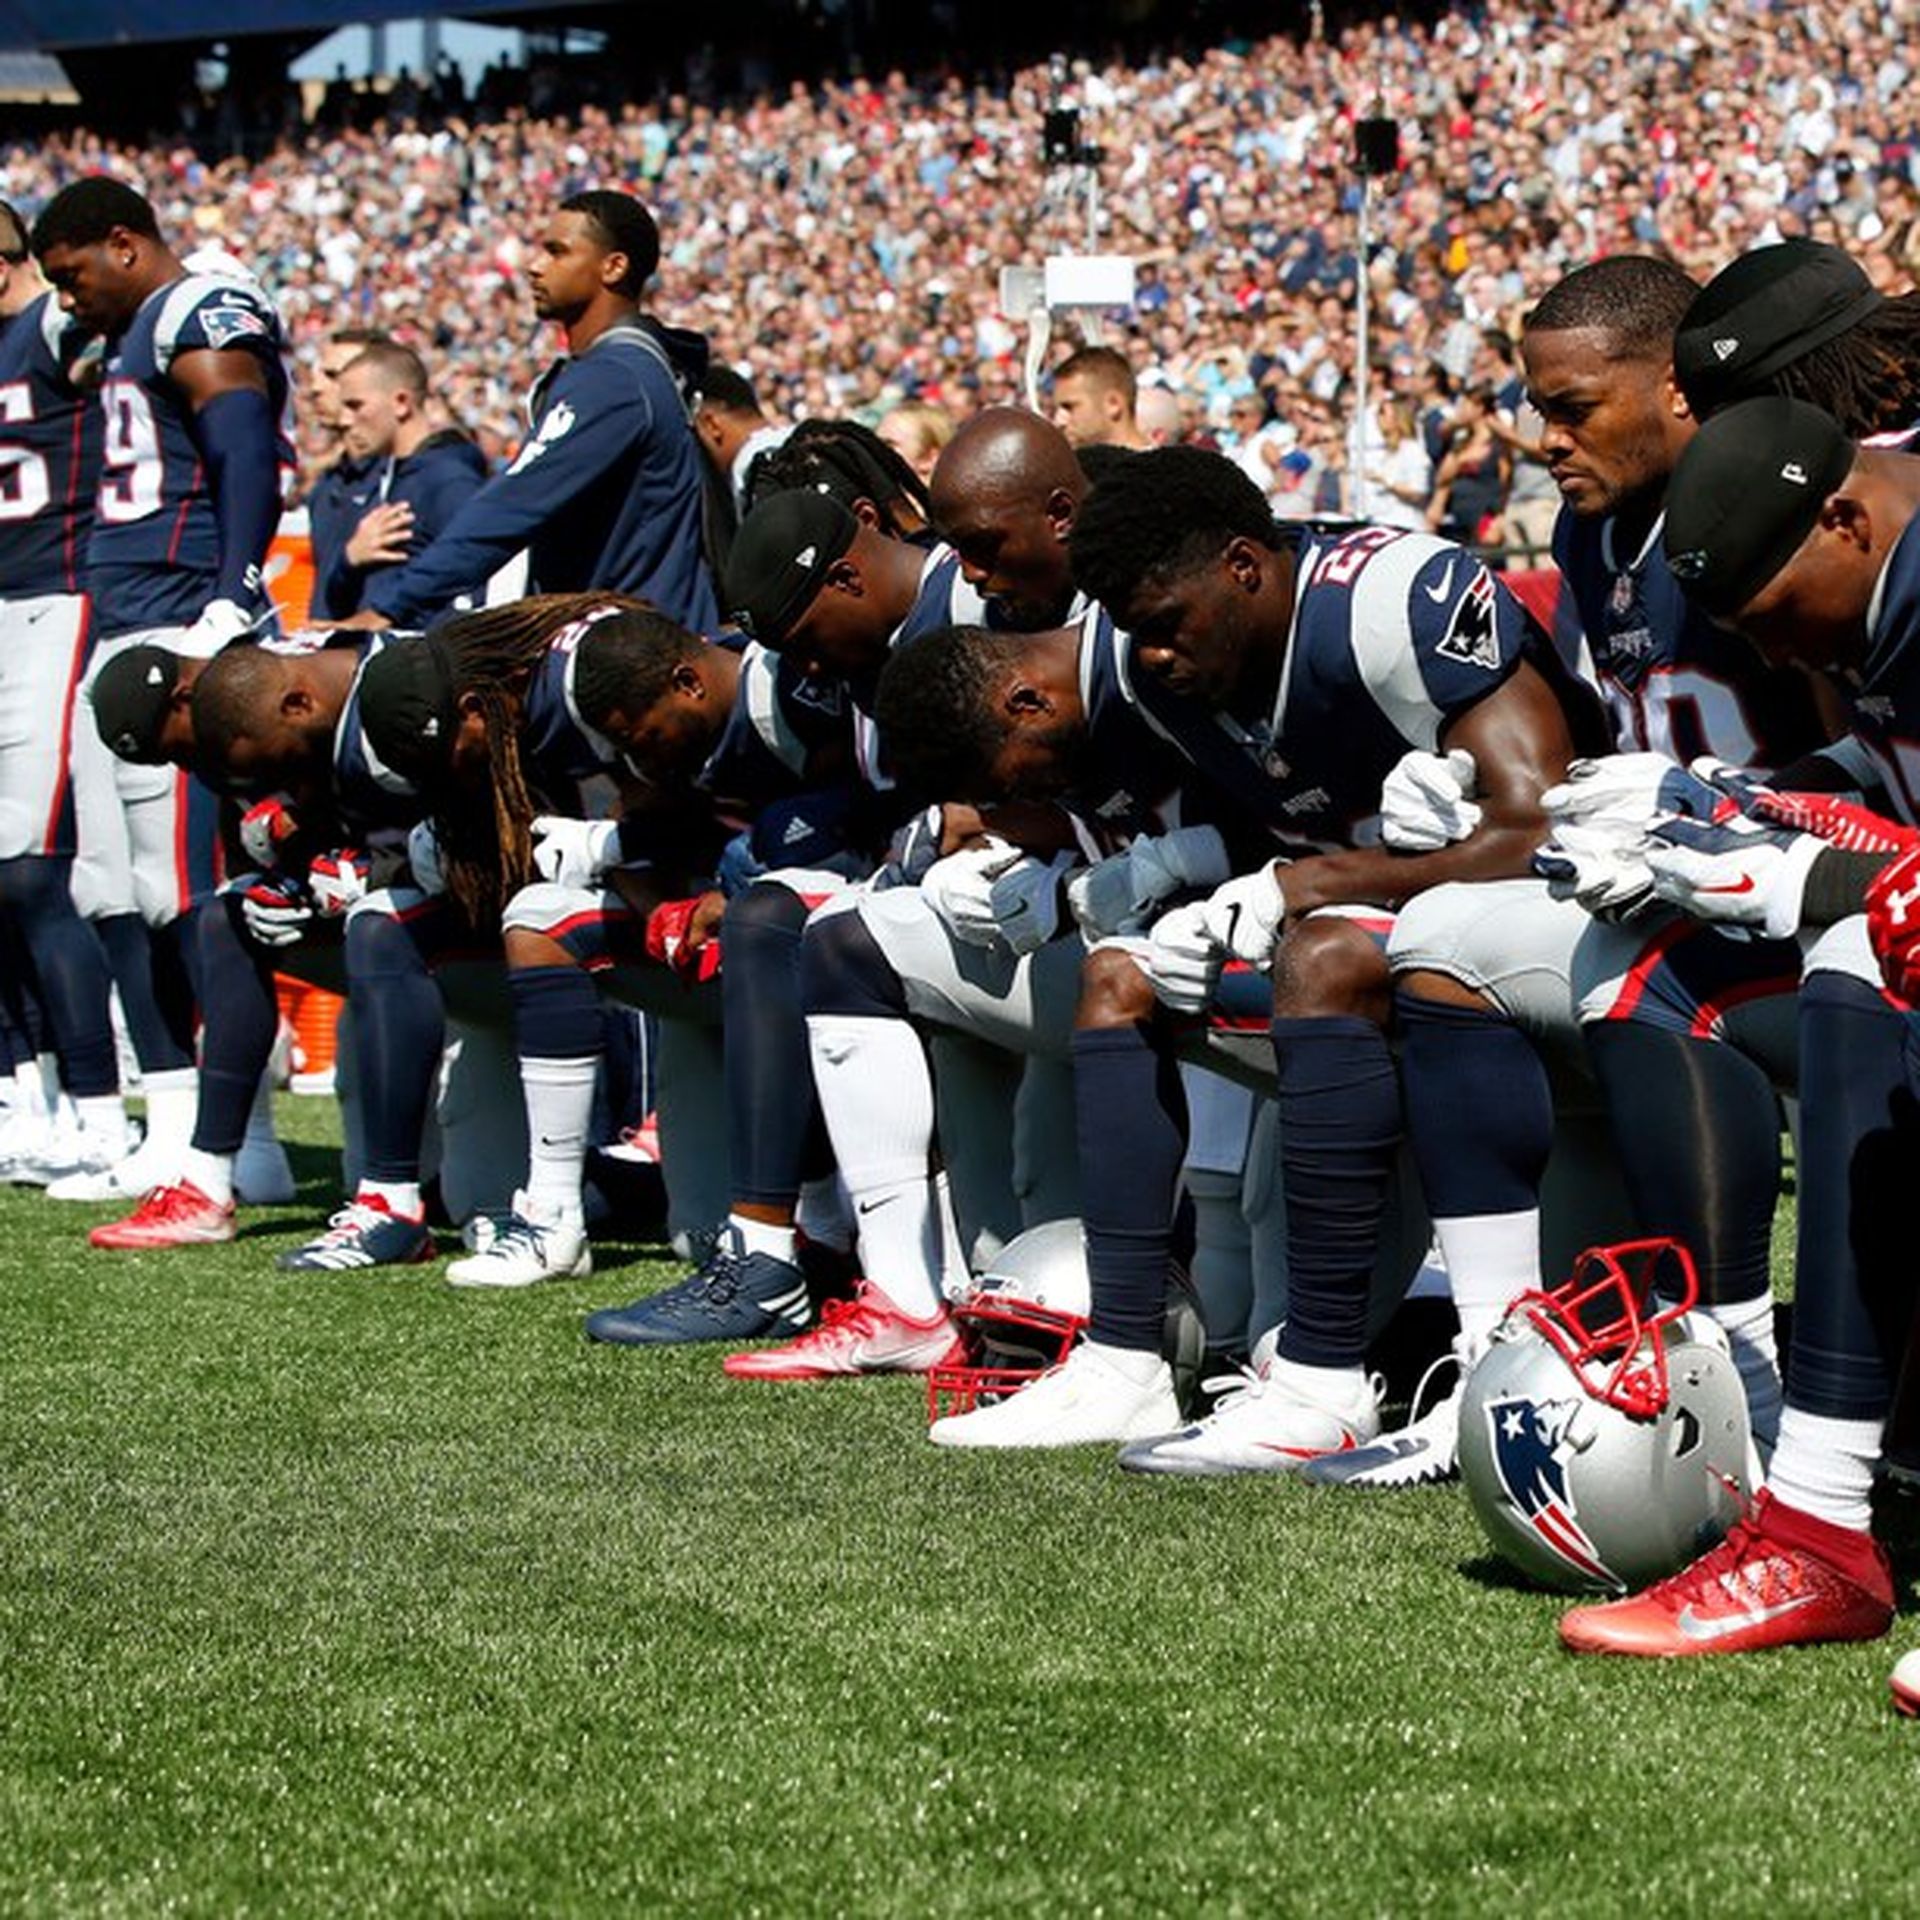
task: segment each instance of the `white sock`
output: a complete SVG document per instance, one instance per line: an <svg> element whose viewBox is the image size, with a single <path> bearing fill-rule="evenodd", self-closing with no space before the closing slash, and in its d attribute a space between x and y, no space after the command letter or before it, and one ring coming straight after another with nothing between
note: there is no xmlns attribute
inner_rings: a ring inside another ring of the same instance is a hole
<svg viewBox="0 0 1920 1920"><path fill-rule="evenodd" d="M845 1253L851 1248L854 1232L851 1204L836 1173L802 1184L796 1216L796 1228L814 1245Z"/></svg>
<svg viewBox="0 0 1920 1920"><path fill-rule="evenodd" d="M1788 1506L1843 1527L1866 1533L1871 1527L1870 1497L1874 1472L1881 1455L1884 1422L1877 1420L1843 1419L1812 1414L1787 1404L1781 1415L1778 1441L1768 1473L1768 1485L1774 1496Z"/></svg>
<svg viewBox="0 0 1920 1920"><path fill-rule="evenodd" d="M198 1072L192 1067L151 1072L142 1077L146 1104L146 1136L148 1147L177 1161L180 1153L188 1149L196 1117L198 1092Z"/></svg>
<svg viewBox="0 0 1920 1920"><path fill-rule="evenodd" d="M232 1156L207 1153L189 1146L181 1150L177 1163L181 1175L211 1200L220 1204L229 1204L233 1201Z"/></svg>
<svg viewBox="0 0 1920 1920"><path fill-rule="evenodd" d="M1095 1354L1112 1370L1134 1385L1144 1387L1153 1382L1164 1363L1161 1354L1153 1351L1120 1347L1090 1340L1084 1343L1090 1353Z"/></svg>
<svg viewBox="0 0 1920 1920"><path fill-rule="evenodd" d="M907 1021L816 1013L807 1020L816 1086L847 1191L853 1200L865 1278L909 1317L926 1320L941 1310L939 1284L945 1261L944 1236L929 1168L935 1121L932 1079L921 1042Z"/></svg>
<svg viewBox="0 0 1920 1920"><path fill-rule="evenodd" d="M56 1056L50 1053L36 1055L33 1061L16 1065L16 1076L28 1086L42 1111L50 1116L57 1112L62 1089Z"/></svg>
<svg viewBox="0 0 1920 1920"><path fill-rule="evenodd" d="M1771 1296L1764 1294L1753 1299L1708 1307L1704 1310L1726 1334L1747 1397L1750 1425L1755 1443L1765 1456L1778 1443L1782 1411L1782 1391L1775 1334L1774 1308Z"/></svg>
<svg viewBox="0 0 1920 1920"><path fill-rule="evenodd" d="M764 1253L790 1264L794 1263L796 1255L796 1234L792 1225L774 1225L749 1219L737 1213L729 1213L728 1224L738 1236L743 1251L748 1254Z"/></svg>
<svg viewBox="0 0 1920 1920"><path fill-rule="evenodd" d="M1540 1215L1537 1208L1514 1213L1434 1219L1434 1232L1446 1264L1462 1334L1471 1341L1484 1341L1516 1296L1540 1287Z"/></svg>
<svg viewBox="0 0 1920 1920"><path fill-rule="evenodd" d="M83 1097L76 1100L75 1105L81 1125L89 1131L107 1134L125 1131L124 1107L119 1095L115 1094Z"/></svg>
<svg viewBox="0 0 1920 1920"><path fill-rule="evenodd" d="M530 1164L526 1193L540 1217L580 1217L583 1211L583 1173L599 1060L595 1055L564 1059L523 1057L519 1062L527 1109Z"/></svg>
<svg viewBox="0 0 1920 1920"><path fill-rule="evenodd" d="M1343 1410L1356 1403L1367 1391L1367 1378L1363 1366L1325 1367L1290 1361L1276 1355L1266 1376L1271 1382L1288 1387L1318 1406Z"/></svg>
<svg viewBox="0 0 1920 1920"><path fill-rule="evenodd" d="M359 1182L356 1198L364 1200L378 1199L384 1203L389 1213L398 1218L419 1222L424 1217L424 1206L419 1184L415 1182L382 1182L363 1177Z"/></svg>

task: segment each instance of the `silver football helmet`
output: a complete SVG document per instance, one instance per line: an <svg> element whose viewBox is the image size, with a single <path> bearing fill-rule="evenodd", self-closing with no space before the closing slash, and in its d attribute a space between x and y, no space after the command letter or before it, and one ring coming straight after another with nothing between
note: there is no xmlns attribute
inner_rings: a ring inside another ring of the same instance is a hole
<svg viewBox="0 0 1920 1920"><path fill-rule="evenodd" d="M1591 1250L1581 1256L1570 1281L1551 1292L1527 1293L1513 1304L1466 1380L1460 1418L1459 1465L1475 1510L1497 1552L1531 1578L1552 1588L1632 1592L1692 1561L1725 1533L1754 1490L1748 1484L1749 1434L1745 1393L1723 1332L1706 1315L1690 1313L1699 1292L1692 1260L1677 1241L1651 1240Z"/></svg>
<svg viewBox="0 0 1920 1920"><path fill-rule="evenodd" d="M1010 1240L951 1310L966 1357L931 1369L928 1380L930 1417L938 1419L1003 1399L1062 1362L1087 1329L1091 1307L1091 1288L1081 1221L1071 1218L1042 1223ZM1163 1354L1172 1368L1176 1393L1183 1411L1189 1410L1203 1370L1206 1334L1199 1300L1185 1271L1176 1264L1169 1273Z"/></svg>

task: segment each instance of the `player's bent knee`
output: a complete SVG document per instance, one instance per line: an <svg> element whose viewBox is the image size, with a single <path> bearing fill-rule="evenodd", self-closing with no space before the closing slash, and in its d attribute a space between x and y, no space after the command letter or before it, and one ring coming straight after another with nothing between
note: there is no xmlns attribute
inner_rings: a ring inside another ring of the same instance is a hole
<svg viewBox="0 0 1920 1920"><path fill-rule="evenodd" d="M801 943L800 974L803 1007L807 1013L832 1013L875 1018L906 1017L908 1010L904 984L857 911L819 914L807 921Z"/></svg>
<svg viewBox="0 0 1920 1920"><path fill-rule="evenodd" d="M1306 919L1288 930L1277 952L1274 971L1275 1014L1288 1016L1351 1015L1384 1022L1389 1008L1392 980L1386 956L1368 933L1349 920L1327 917Z"/></svg>
<svg viewBox="0 0 1920 1920"><path fill-rule="evenodd" d="M1108 948L1090 951L1083 962L1075 1024L1078 1029L1115 1028L1138 1025L1154 1018L1157 1006L1152 987L1140 966L1123 950Z"/></svg>

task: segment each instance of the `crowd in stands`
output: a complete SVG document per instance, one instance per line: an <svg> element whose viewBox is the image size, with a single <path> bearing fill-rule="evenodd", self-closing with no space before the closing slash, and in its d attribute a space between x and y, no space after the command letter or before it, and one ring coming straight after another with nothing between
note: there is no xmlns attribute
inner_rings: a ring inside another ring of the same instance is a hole
<svg viewBox="0 0 1920 1920"><path fill-rule="evenodd" d="M1351 165L1353 119L1380 112L1399 121L1404 170L1375 194L1371 267L1378 411L1367 441L1368 503L1497 543L1507 496L1551 498L1514 427L1511 340L1524 307L1570 265L1614 249L1663 249L1701 278L1750 245L1796 233L1846 244L1886 290L1909 284L1920 260L1920 7L1829 0L1793 7L1495 3L1424 26L1389 17L1308 37L1073 71L1068 95L1102 149L1099 244L1139 261L1137 307L1119 337L1146 381L1176 396L1185 430L1237 452L1286 512L1348 501L1358 180ZM1039 67L994 90L948 76L831 80L718 105L691 93L569 116L414 85L391 94L392 118L338 108L256 160L214 160L188 146L121 149L84 133L0 149L0 195L30 212L67 180L104 168L152 196L166 227L239 250L276 297L303 358L342 325L391 330L436 367L436 398L496 464L518 443L525 379L546 344L529 337L522 285L532 236L555 201L588 184L622 183L653 205L670 246L652 300L661 315L704 331L777 420L850 412L873 423L903 402L955 417L1020 395L1024 330L997 309L998 270L1086 242L1084 183L1041 160L1049 74Z"/></svg>

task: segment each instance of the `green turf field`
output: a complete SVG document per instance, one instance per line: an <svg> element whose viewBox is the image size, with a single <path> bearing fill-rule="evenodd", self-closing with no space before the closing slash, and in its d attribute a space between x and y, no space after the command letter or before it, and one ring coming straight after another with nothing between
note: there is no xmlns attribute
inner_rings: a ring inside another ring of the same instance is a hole
<svg viewBox="0 0 1920 1920"><path fill-rule="evenodd" d="M277 1276L269 1258L330 1196L330 1159L315 1146L298 1157L309 1205L270 1216L229 1249L144 1256L92 1254L77 1229L100 1214L0 1196L7 1255L0 1321L1 1908L39 1913L696 1912L914 1913L1913 1912L1920 1898L1913 1828L1920 1731L1889 1712L1885 1672L1906 1641L1667 1668L1571 1662L1553 1643L1554 1599L1516 1589L1488 1564L1459 1490L1365 1497L1272 1483L1132 1483L1106 1456L941 1457L923 1442L920 1388L900 1381L789 1387L726 1381L711 1350L648 1356L588 1349L580 1316L665 1277L656 1262L499 1299L451 1293L430 1268L392 1279ZM287 1105L289 1131L314 1140L330 1108Z"/></svg>

